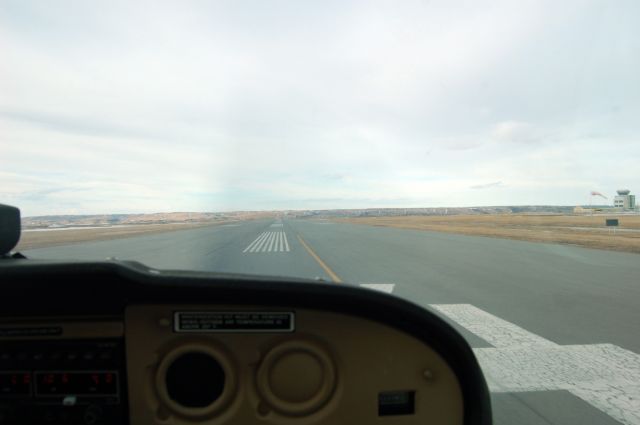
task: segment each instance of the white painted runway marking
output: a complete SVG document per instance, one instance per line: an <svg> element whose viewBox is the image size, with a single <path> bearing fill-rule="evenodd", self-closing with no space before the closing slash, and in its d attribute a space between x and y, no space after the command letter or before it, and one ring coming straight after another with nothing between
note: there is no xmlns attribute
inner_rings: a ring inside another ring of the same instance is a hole
<svg viewBox="0 0 640 425"><path fill-rule="evenodd" d="M436 309L454 320L459 324L497 348L504 347L552 346L556 344L527 331L509 322L492 315L478 308L468 304L452 304L450 305L432 305Z"/></svg>
<svg viewBox="0 0 640 425"><path fill-rule="evenodd" d="M271 227L283 227L283 224L281 223L274 223L269 226Z"/></svg>
<svg viewBox="0 0 640 425"><path fill-rule="evenodd" d="M247 252L247 251L255 249L266 236L266 232L262 234L247 247L243 252Z"/></svg>
<svg viewBox="0 0 640 425"><path fill-rule="evenodd" d="M268 242L269 236L272 234L269 232L265 232L263 237L261 238L259 243L250 250L250 252L254 252L258 251L259 252L264 250L266 253L266 247L268 246Z"/></svg>
<svg viewBox="0 0 640 425"><path fill-rule="evenodd" d="M626 425L640 425L640 355L612 344L560 345L552 342L469 304L430 305L430 306L488 342L496 348L475 348L474 352L482 368L490 390L494 392L516 392L554 390L566 390Z"/></svg>
<svg viewBox="0 0 640 425"><path fill-rule="evenodd" d="M268 231L261 234L243 250L243 253L253 253L276 252L290 252L290 250L285 231Z"/></svg>
<svg viewBox="0 0 640 425"><path fill-rule="evenodd" d="M395 284L373 283L368 283L364 284L360 284L359 286L367 288L384 292L388 293L392 293L395 286Z"/></svg>
<svg viewBox="0 0 640 425"><path fill-rule="evenodd" d="M272 251L273 246L275 239L275 232L270 232L267 251L270 252Z"/></svg>

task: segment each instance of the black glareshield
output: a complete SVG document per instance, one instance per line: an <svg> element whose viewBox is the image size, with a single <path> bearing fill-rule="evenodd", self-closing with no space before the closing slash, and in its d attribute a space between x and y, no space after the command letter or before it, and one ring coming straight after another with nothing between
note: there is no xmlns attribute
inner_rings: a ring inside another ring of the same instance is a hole
<svg viewBox="0 0 640 425"><path fill-rule="evenodd" d="M4 255L8 253L17 245L20 238L21 230L20 211L18 208L8 205L0 204L0 255Z"/></svg>

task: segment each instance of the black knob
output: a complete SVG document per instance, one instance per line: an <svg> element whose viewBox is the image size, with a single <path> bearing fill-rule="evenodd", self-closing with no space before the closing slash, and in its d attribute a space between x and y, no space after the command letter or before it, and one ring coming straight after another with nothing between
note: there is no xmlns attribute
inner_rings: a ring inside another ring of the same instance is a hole
<svg viewBox="0 0 640 425"><path fill-rule="evenodd" d="M172 400L185 407L194 408L202 408L210 405L218 399L223 392L225 384L225 373L218 360L208 354L201 352L189 352L177 357L169 366L166 373L166 381L167 393Z"/></svg>

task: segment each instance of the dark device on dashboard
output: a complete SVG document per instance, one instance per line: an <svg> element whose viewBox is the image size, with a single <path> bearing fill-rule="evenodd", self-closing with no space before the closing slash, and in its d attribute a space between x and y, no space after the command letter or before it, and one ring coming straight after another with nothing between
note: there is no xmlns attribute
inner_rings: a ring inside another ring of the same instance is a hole
<svg viewBox="0 0 640 425"><path fill-rule="evenodd" d="M20 238L21 229L20 216L20 211L18 208L8 205L0 204L0 256L3 256L7 254L17 245Z"/></svg>
<svg viewBox="0 0 640 425"><path fill-rule="evenodd" d="M86 340L78 339L59 339L54 336L59 327L27 324L10 328L0 327L0 424L121 424L127 412L124 345L120 338Z"/></svg>

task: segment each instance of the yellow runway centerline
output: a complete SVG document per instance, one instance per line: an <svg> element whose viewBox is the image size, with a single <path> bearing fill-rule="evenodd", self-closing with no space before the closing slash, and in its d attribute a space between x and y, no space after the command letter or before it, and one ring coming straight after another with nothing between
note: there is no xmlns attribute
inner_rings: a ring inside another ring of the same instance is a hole
<svg viewBox="0 0 640 425"><path fill-rule="evenodd" d="M300 235L297 235L298 240L307 251L330 277L334 283L342 283L342 281L336 273L331 270L327 265L312 249L302 238Z"/></svg>

